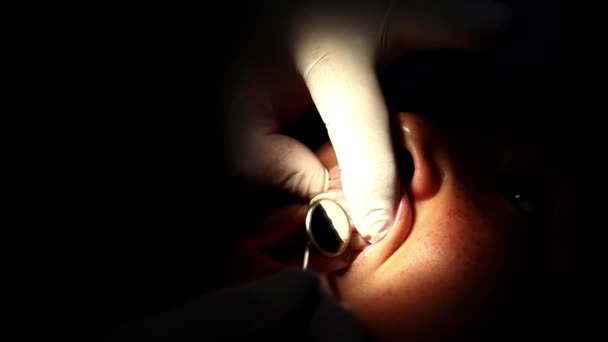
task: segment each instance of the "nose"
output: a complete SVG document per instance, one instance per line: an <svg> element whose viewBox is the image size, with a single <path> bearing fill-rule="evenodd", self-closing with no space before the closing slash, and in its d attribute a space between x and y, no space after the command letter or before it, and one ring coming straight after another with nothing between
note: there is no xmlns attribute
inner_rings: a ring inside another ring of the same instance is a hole
<svg viewBox="0 0 608 342"><path fill-rule="evenodd" d="M438 154L442 152L435 148L439 143L441 136L438 127L434 126L431 122L418 115L411 113L400 113L397 122L398 129L397 130L398 135L396 144L397 154L404 153L409 153L411 158L409 163L413 164L413 172L405 170L408 168L408 162L401 158L399 164L400 173L404 187L408 188L406 182L410 180L409 187L410 195L412 200L419 201L427 199L434 196L439 190L444 178L444 174L440 166ZM404 179L404 173L409 175Z"/></svg>

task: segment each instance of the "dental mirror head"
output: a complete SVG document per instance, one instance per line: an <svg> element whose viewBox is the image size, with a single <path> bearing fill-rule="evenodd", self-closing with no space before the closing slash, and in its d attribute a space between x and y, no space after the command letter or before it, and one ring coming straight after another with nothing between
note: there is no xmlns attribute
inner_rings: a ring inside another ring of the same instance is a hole
<svg viewBox="0 0 608 342"><path fill-rule="evenodd" d="M309 207L306 218L306 227L307 233L311 242L322 255L329 257L336 257L343 253L347 248L351 239L351 228L348 216L343 207L334 200L324 198L314 201Z"/></svg>

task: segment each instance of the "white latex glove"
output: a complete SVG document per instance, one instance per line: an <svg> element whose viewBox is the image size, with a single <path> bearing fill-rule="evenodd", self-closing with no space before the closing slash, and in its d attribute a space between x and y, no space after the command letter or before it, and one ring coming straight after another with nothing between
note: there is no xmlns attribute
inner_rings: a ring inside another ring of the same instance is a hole
<svg viewBox="0 0 608 342"><path fill-rule="evenodd" d="M232 106L227 126L232 148L230 155L236 171L254 183L288 192L307 199L325 190L327 185L327 172L312 151L297 141L280 133L283 125L299 117L315 105L325 123L341 169L344 195L352 219L359 233L372 244L385 237L394 216L398 190L395 160L391 143L388 112L377 80L376 67L388 63L410 51L431 48L478 47L482 41L503 28L508 16L507 7L486 1L429 0L421 1L336 1L328 0L319 2L305 1L293 8L283 7L282 21L275 17L276 26L268 25L269 30L260 30L263 39L253 41L258 54L245 54L248 67L240 71L235 93L231 93Z"/></svg>

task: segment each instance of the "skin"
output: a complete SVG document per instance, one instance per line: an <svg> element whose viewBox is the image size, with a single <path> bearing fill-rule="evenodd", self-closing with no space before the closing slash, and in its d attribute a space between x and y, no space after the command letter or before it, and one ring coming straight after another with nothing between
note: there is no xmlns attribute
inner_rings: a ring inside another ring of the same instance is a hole
<svg viewBox="0 0 608 342"><path fill-rule="evenodd" d="M568 205L569 185L539 147L503 128L466 126L448 129L412 113L401 113L394 118L394 146L398 155L405 156L398 164L402 194L391 230L380 242L358 248L350 265L336 259L311 258L311 268L319 272L333 290L334 295L351 309L357 319L377 338L383 341L487 338L487 332L499 331L492 339L508 337L530 327L529 322L537 322L546 290L563 284L563 279L554 276L567 269L571 248L567 227L573 224L574 211ZM250 249L263 250L273 245L284 245L290 230L301 233L305 205L293 204L275 210L260 221L257 231L267 230L266 237L250 242ZM316 154L327 169L339 167L331 144L327 143ZM282 267L277 263L260 268L263 263L257 262L242 268L259 275L275 272ZM296 257L289 262L295 265L301 264L302 249L298 244ZM533 190L541 190L546 196L526 196ZM275 227L282 227L278 234ZM249 256L243 259L255 260Z"/></svg>
<svg viewBox="0 0 608 342"><path fill-rule="evenodd" d="M403 193L394 224L385 239L364 249L346 269L330 273L326 276L338 298L349 305L355 315L380 340L431 340L439 338L480 337L485 328L500 321L498 314L508 309L507 303L515 307L517 300L526 298L525 291L533 291L534 283L528 278L523 288L520 281L528 276L526 267L532 269L542 262L542 255L528 253L529 244L537 243L538 233L551 226L551 236L558 236L558 229L549 216L537 221L532 220L541 209L526 210L526 200L514 198L520 185L515 181L504 190L496 185L513 179L516 170L524 169L532 177L541 175L549 189L556 180L551 178L550 166L542 164L538 152L529 144L516 140L505 132L484 133L485 129L463 128L454 134L440 129L418 115L401 113L397 119L396 149L404 147L411 153L414 166L413 176L402 176ZM328 168L337 166L331 146L326 145L318 154ZM541 208L539 200L530 208ZM535 250L544 250L543 245L536 245ZM520 293L509 298L505 293ZM514 320L511 328L520 323Z"/></svg>

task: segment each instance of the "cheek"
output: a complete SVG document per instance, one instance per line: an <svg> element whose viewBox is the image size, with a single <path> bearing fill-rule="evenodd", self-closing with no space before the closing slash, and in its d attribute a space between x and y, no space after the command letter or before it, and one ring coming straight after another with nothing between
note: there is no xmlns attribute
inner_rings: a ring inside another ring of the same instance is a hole
<svg viewBox="0 0 608 342"><path fill-rule="evenodd" d="M463 205L464 201L445 198L420 205L413 230L409 238L391 258L369 278L358 282L366 286L352 286L346 294L351 295L361 312L359 316L381 334L412 337L426 337L433 335L455 334L466 328L465 322L480 322L493 296L503 283L502 276L510 258L508 254L509 249L503 226L489 221L477 213L476 209Z"/></svg>

